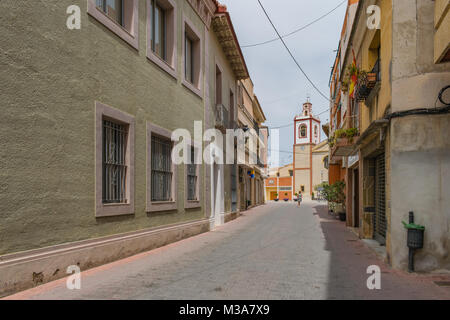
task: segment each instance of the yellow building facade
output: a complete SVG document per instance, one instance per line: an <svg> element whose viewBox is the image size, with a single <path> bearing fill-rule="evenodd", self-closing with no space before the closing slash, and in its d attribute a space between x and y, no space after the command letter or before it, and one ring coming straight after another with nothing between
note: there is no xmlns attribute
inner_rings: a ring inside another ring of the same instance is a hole
<svg viewBox="0 0 450 320"><path fill-rule="evenodd" d="M450 65L447 58L450 39L448 24L449 1L415 1L369 0L357 2L355 14L342 36L340 49L331 79L337 79L331 86L340 94L332 94L332 104L330 136L334 144L330 152L330 162L339 163L345 172L346 192L347 225L358 228L360 237L376 240L385 252L385 260L396 268L406 269L408 264L408 249L406 245L406 233L401 221L408 221L409 212L414 212L417 223L426 227L424 248L416 254L416 270L429 271L443 268L450 269L449 249L450 237L447 230L450 224L448 193L450 188L442 182L450 180L450 146L448 140L450 133L450 107L444 97L449 95L448 86L450 82ZM353 95L347 87L348 74L356 69L349 68L354 62L356 66L357 82ZM369 21L373 6L379 7L380 18L378 26L370 27ZM349 129L357 133L350 138L342 138L342 133ZM342 47L343 39L349 44Z"/></svg>

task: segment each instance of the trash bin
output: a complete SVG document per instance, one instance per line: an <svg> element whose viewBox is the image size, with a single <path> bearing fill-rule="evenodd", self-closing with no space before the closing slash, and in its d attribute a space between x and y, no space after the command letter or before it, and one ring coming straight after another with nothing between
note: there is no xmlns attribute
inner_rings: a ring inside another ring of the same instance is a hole
<svg viewBox="0 0 450 320"><path fill-rule="evenodd" d="M422 249L424 244L424 233L425 227L414 223L414 213L410 211L409 216L409 223L402 221L402 222L407 230L407 245L409 249L408 270L410 272L414 272L414 251L417 249Z"/></svg>
<svg viewBox="0 0 450 320"><path fill-rule="evenodd" d="M407 233L407 245L409 248L416 249L421 249L423 248L424 238L424 229L416 229L408 228Z"/></svg>

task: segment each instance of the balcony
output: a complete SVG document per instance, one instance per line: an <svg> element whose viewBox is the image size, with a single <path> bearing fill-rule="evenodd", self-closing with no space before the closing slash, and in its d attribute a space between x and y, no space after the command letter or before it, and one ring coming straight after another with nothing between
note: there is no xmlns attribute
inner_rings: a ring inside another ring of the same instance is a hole
<svg viewBox="0 0 450 320"><path fill-rule="evenodd" d="M338 138L340 139L336 139L336 143L335 144L332 148L331 153L333 157L338 156L348 156L352 155L354 150L354 146L356 139L346 138Z"/></svg>
<svg viewBox="0 0 450 320"><path fill-rule="evenodd" d="M355 90L355 97L356 101L361 102L366 102L366 105L370 105L374 98L378 93L381 86L381 77L380 64L380 60L378 59L375 64L373 69L369 72L358 79L358 84Z"/></svg>
<svg viewBox="0 0 450 320"><path fill-rule="evenodd" d="M354 153L355 149L355 144L359 137L358 129L354 128L345 130L343 129L336 130L333 137L329 139L331 151L331 157L345 157L350 156Z"/></svg>
<svg viewBox="0 0 450 320"><path fill-rule="evenodd" d="M230 125L228 110L221 104L217 104L215 110L215 127L219 129L225 131Z"/></svg>

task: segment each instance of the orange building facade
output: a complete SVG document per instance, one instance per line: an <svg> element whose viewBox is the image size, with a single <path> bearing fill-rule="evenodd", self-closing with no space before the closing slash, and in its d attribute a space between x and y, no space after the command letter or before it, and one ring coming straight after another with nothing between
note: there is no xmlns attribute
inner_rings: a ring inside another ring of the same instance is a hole
<svg viewBox="0 0 450 320"><path fill-rule="evenodd" d="M278 198L281 201L291 201L295 198L293 188L293 177L290 175L292 171L292 164L287 165L272 171L269 177L265 181L265 185L266 199L269 201L273 201ZM287 173L290 176L286 176Z"/></svg>

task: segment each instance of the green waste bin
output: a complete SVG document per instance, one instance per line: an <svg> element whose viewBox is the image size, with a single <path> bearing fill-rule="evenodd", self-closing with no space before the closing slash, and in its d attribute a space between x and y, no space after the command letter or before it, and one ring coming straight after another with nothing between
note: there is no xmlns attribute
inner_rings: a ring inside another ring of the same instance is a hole
<svg viewBox="0 0 450 320"><path fill-rule="evenodd" d="M406 222L402 221L404 225L404 226L407 230L407 246L412 249L419 249L423 248L424 240L424 233L425 227L423 226L412 223L407 224Z"/></svg>

